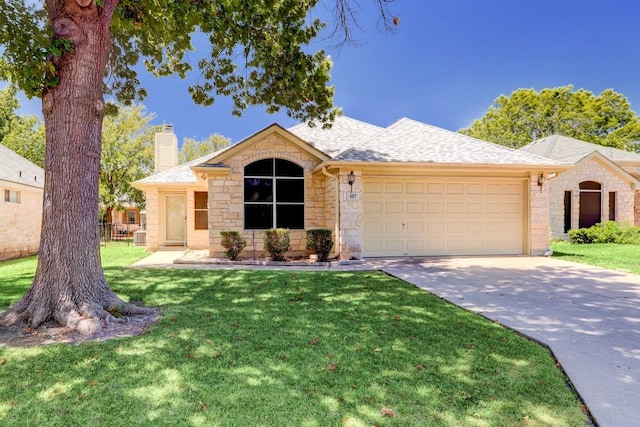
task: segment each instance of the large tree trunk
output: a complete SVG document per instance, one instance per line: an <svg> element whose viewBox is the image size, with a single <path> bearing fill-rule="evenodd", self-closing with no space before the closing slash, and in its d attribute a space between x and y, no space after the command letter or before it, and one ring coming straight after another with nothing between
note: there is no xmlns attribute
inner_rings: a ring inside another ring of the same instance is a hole
<svg viewBox="0 0 640 427"><path fill-rule="evenodd" d="M42 101L46 132L45 180L40 254L36 274L31 288L23 298L0 317L0 327L24 322L33 328L52 320L86 334L96 333L113 318L109 312L115 310L123 314L144 314L149 310L125 303L109 288L102 271L99 248L98 189L103 111L103 82L110 49L109 21L116 0L104 0L104 7L97 7L92 0L48 0L47 6L56 37L72 41L75 50L54 61L60 81L57 85L44 91Z"/></svg>

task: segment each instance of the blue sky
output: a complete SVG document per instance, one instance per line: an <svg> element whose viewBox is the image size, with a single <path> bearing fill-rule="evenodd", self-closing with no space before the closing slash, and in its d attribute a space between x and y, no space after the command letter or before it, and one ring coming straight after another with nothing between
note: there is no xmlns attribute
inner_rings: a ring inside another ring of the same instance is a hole
<svg viewBox="0 0 640 427"><path fill-rule="evenodd" d="M343 108L345 115L381 126L387 126L403 116L454 131L467 126L485 113L495 98L521 88L545 88L570 84L597 93L609 87L628 97L635 112L640 111L640 5L633 1L561 0L451 0L445 1L397 0L390 7L401 19L395 35L377 30L378 18L375 0L357 0L362 8L359 18L363 30L355 34L361 45L344 47L340 52L328 49L334 63L331 84L335 86L335 105ZM144 75L142 81L150 93L144 104L156 117L155 124L172 123L181 142L184 137L206 138L210 133L219 133L237 142L274 122L289 127L296 123L283 114L269 115L261 107L246 111L242 119L231 116L230 102L221 98L211 107L196 106L186 90L189 83L176 77L157 79ZM25 103L24 112L39 111L39 104ZM313 48L325 48L331 43L319 41Z"/></svg>

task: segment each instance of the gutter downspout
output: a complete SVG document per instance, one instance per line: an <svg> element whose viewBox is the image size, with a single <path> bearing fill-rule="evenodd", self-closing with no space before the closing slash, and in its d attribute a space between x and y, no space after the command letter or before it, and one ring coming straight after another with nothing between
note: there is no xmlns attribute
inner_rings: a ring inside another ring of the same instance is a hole
<svg viewBox="0 0 640 427"><path fill-rule="evenodd" d="M340 254L340 228L340 199L339 195L340 187L339 178L335 175L328 173L326 165L323 165L321 170L322 174L336 181L335 202L335 227L334 232L335 236L335 247L333 256L330 258L339 258Z"/></svg>

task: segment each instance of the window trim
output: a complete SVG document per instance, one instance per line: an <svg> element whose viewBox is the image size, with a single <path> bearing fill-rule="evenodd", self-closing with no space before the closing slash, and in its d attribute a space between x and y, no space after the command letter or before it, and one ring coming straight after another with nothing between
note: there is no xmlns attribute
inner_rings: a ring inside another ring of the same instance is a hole
<svg viewBox="0 0 640 427"><path fill-rule="evenodd" d="M194 191L194 230L208 230L208 191ZM206 202L205 208L197 208L196 198L197 198L196 194L204 194ZM204 215L205 220L205 227L199 227L198 224L199 224L198 217Z"/></svg>
<svg viewBox="0 0 640 427"><path fill-rule="evenodd" d="M15 190L5 189L4 192L4 201L8 203L16 204L20 204L21 202L21 193L19 190Z"/></svg>
<svg viewBox="0 0 640 427"><path fill-rule="evenodd" d="M286 228L297 230L304 230L305 223L306 203L306 199L305 172L303 167L296 163L290 160L276 157L259 159L244 166L242 180L243 184L243 228L246 230L263 230L278 227L278 207L283 206L302 206L302 215L300 227L288 227ZM247 201L246 196L246 179L250 179L271 180L271 200ZM268 205L271 207L271 226L264 228L247 227L247 206ZM298 180L302 181L302 193L300 202L295 202L289 201L283 202L279 202L278 193L278 180ZM244 172L249 167L258 162L264 161L269 158L272 162L271 175L246 175ZM290 163L300 169L300 176L292 176L289 174L278 175L278 171L277 162L280 161Z"/></svg>

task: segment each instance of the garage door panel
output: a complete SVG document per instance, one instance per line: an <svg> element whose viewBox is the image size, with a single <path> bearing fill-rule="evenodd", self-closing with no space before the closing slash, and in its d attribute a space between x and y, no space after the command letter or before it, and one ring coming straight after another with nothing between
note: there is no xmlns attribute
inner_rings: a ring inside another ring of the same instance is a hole
<svg viewBox="0 0 640 427"><path fill-rule="evenodd" d="M465 209L464 208L465 205L464 202L448 202L447 205L447 213L449 214L464 213Z"/></svg>
<svg viewBox="0 0 640 427"><path fill-rule="evenodd" d="M424 232L425 224L424 222L412 221L411 221L406 223L406 231L409 233L414 233L423 234Z"/></svg>
<svg viewBox="0 0 640 427"><path fill-rule="evenodd" d="M385 192L388 193L402 194L403 192L403 183L399 182L386 182L384 186Z"/></svg>
<svg viewBox="0 0 640 427"><path fill-rule="evenodd" d="M484 182L480 178L471 182L467 179L430 178L420 182L415 181L407 182L380 179L371 181L377 185L370 185L365 181L363 200L365 209L363 219L364 225L363 256L444 255L522 254L524 238L524 192L526 188L521 180Z"/></svg>
<svg viewBox="0 0 640 427"><path fill-rule="evenodd" d="M444 203L438 202L427 202L427 213L431 214L438 213L443 213L444 211Z"/></svg>
<svg viewBox="0 0 640 427"><path fill-rule="evenodd" d="M426 254L444 254L446 251L446 241L444 236L433 236L426 241Z"/></svg>
<svg viewBox="0 0 640 427"><path fill-rule="evenodd" d="M399 222L393 222L389 221L384 223L384 232L388 234L396 234L403 233L404 231L403 223Z"/></svg>
<svg viewBox="0 0 640 427"><path fill-rule="evenodd" d="M411 183L411 182L406 184L406 193L409 194L423 194L424 192L424 184L422 183Z"/></svg>
<svg viewBox="0 0 640 427"><path fill-rule="evenodd" d="M450 233L465 233L465 223L463 222L448 222L447 225L447 232Z"/></svg>
<svg viewBox="0 0 640 427"><path fill-rule="evenodd" d="M446 224L443 222L428 222L427 225L427 233L432 234L443 233L445 229Z"/></svg>
<svg viewBox="0 0 640 427"><path fill-rule="evenodd" d="M464 194L465 187L464 183L447 183L446 188L447 194Z"/></svg>
<svg viewBox="0 0 640 427"><path fill-rule="evenodd" d="M364 205L364 213L367 214L382 214L384 211L382 202L365 202Z"/></svg>
<svg viewBox="0 0 640 427"><path fill-rule="evenodd" d="M430 194L443 194L444 192L444 183L427 183L427 193Z"/></svg>
<svg viewBox="0 0 640 427"><path fill-rule="evenodd" d="M479 202L468 202L466 212L470 214L480 214L484 212L484 207L483 203Z"/></svg>
<svg viewBox="0 0 640 427"><path fill-rule="evenodd" d="M482 184L474 183L472 184L467 184L467 194L483 194L484 190L484 186Z"/></svg>
<svg viewBox="0 0 640 427"><path fill-rule="evenodd" d="M364 192L368 194L383 194L383 187L382 182L369 181L365 181L364 184Z"/></svg>
<svg viewBox="0 0 640 427"><path fill-rule="evenodd" d="M378 220L370 220L364 222L364 234L365 236L374 235L378 235L378 236L382 233L383 229L383 222Z"/></svg>
<svg viewBox="0 0 640 427"><path fill-rule="evenodd" d="M522 203L514 202L510 203L505 203L504 208L504 212L508 214L518 214L522 213Z"/></svg>
<svg viewBox="0 0 640 427"><path fill-rule="evenodd" d="M386 214L390 214L403 213L404 211L404 206L403 202L386 202L384 205L384 209L385 209L384 213Z"/></svg>
<svg viewBox="0 0 640 427"><path fill-rule="evenodd" d="M424 212L424 203L420 201L416 201L418 202L407 202L406 205L406 210L408 214L423 214Z"/></svg>
<svg viewBox="0 0 640 427"><path fill-rule="evenodd" d="M406 245L407 252L409 252L409 254L421 254L424 252L425 248L424 241L422 240L417 240L413 239L415 240L407 240Z"/></svg>
<svg viewBox="0 0 640 427"><path fill-rule="evenodd" d="M398 239L394 240L393 239L389 239L384 242L385 247L385 251L393 255L403 254L404 242L402 239Z"/></svg>

